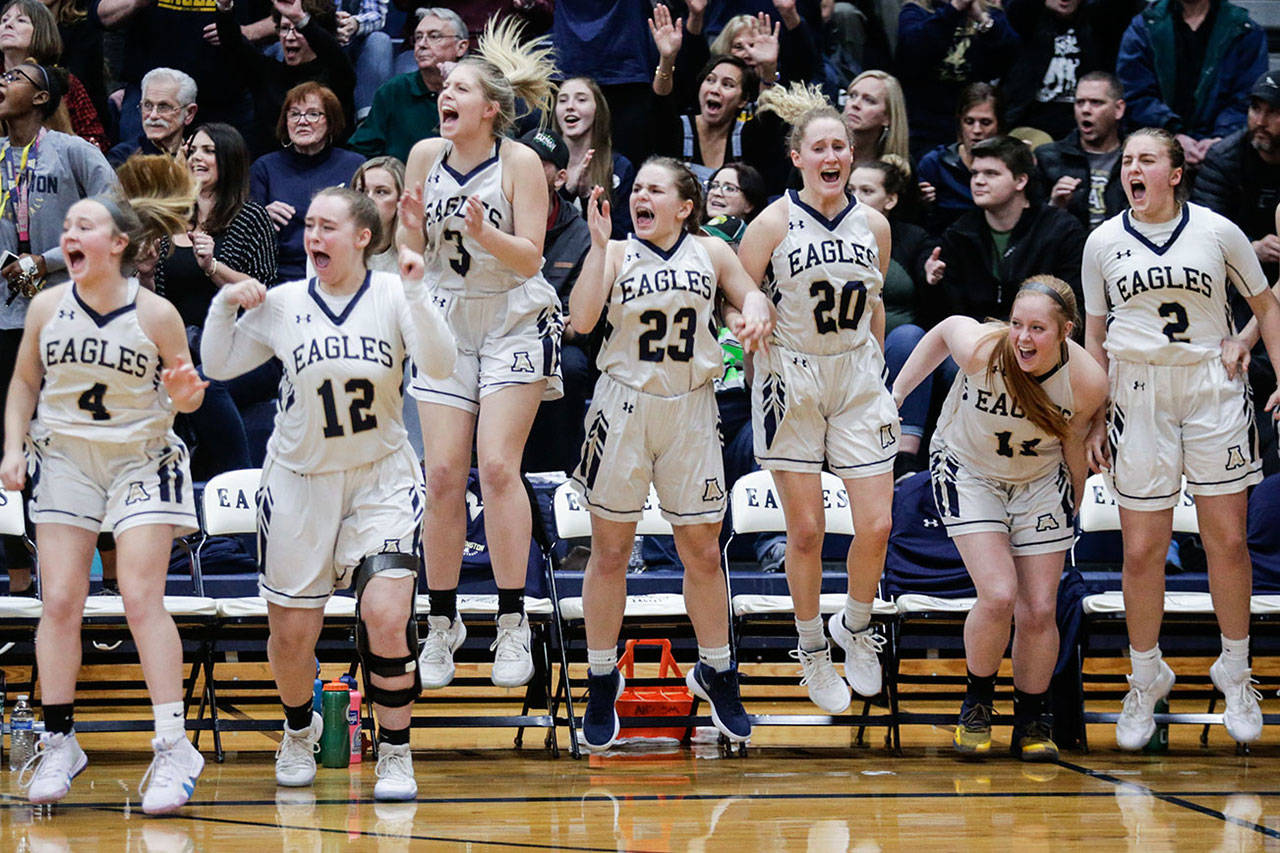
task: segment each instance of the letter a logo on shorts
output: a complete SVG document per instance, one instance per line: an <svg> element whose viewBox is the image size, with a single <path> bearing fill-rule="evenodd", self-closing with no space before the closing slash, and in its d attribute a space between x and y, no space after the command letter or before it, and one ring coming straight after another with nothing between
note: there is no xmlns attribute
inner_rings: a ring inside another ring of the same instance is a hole
<svg viewBox="0 0 1280 853"><path fill-rule="evenodd" d="M1036 530L1038 532L1050 531L1060 529L1060 525L1055 517L1051 514L1042 514L1037 517Z"/></svg>
<svg viewBox="0 0 1280 853"><path fill-rule="evenodd" d="M527 351L519 351L514 354L513 363L510 369L514 372L521 372L534 373L535 371L529 355Z"/></svg>
<svg viewBox="0 0 1280 853"><path fill-rule="evenodd" d="M880 438L883 450L894 444L897 440L893 433L892 424L885 424L880 427Z"/></svg>
<svg viewBox="0 0 1280 853"><path fill-rule="evenodd" d="M131 481L125 503L131 505L149 500L150 496L144 487L142 481Z"/></svg>
<svg viewBox="0 0 1280 853"><path fill-rule="evenodd" d="M1226 470L1233 470L1241 468L1245 466L1246 462L1240 445L1233 445L1228 450Z"/></svg>
<svg viewBox="0 0 1280 853"><path fill-rule="evenodd" d="M704 481L704 493L701 499L705 502L714 502L724 499L724 494L717 478L709 478Z"/></svg>

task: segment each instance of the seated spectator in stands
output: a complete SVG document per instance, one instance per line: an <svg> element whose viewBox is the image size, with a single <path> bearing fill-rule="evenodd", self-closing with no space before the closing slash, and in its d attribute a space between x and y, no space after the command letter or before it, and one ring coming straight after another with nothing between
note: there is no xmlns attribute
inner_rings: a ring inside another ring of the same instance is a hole
<svg viewBox="0 0 1280 853"><path fill-rule="evenodd" d="M1117 17L1116 3L1087 3L1083 0L1006 0L1004 8L1011 25L1022 39L1018 57L1002 81L1007 107L1007 122L1011 127L1032 126L1058 140L1074 128L1073 107L1078 82L1089 72L1114 69L1114 56L1108 57L1095 28L1095 20Z"/></svg>
<svg viewBox="0 0 1280 853"><path fill-rule="evenodd" d="M186 327L193 358L199 359L199 341L211 301L221 287L250 278L265 282L274 282L276 269L275 232L264 208L248 199L248 152L240 132L226 123L210 123L196 129L187 147L186 164L199 186L191 231L161 238L153 273L154 290L175 305ZM244 425L226 383L211 381L200 408L184 416L196 438L192 453L192 475L203 480L224 471L253 467Z"/></svg>
<svg viewBox="0 0 1280 853"><path fill-rule="evenodd" d="M611 111L599 86L590 78L574 77L563 82L558 90L554 114L554 126L568 148L567 176L561 195L572 200L581 214L585 217L586 203L592 187L597 185L607 188L610 194L614 239L624 239L631 229L629 198L636 170L627 158L613 150Z"/></svg>
<svg viewBox="0 0 1280 853"><path fill-rule="evenodd" d="M707 183L703 221L703 229L714 236L719 236L731 244L736 251L747 226L764 208L769 200L763 179L757 169L744 163L727 163L714 172Z"/></svg>
<svg viewBox="0 0 1280 853"><path fill-rule="evenodd" d="M562 398L541 403L525 447L525 470L562 470L567 473L576 466L584 435L584 418L597 374L593 357L598 344L594 335L581 335L566 324L562 339L560 358L564 392ZM535 129L523 135L519 141L540 155L549 191L547 230L543 248L542 275L557 290L563 312L568 315L570 295L591 245L591 234L576 205L562 197L561 191L567 178L569 151L564 141L553 131Z"/></svg>
<svg viewBox="0 0 1280 853"><path fill-rule="evenodd" d="M697 50L688 55L688 67L697 69L712 55L731 55L743 60L761 81L792 82L821 82L823 78L822 54L818 36L797 10L797 3L774 3L771 10L780 19L772 24L767 13L739 14L731 18L708 45L706 39L689 39L689 45L706 45L700 56ZM703 31L695 28L694 4L689 4L690 15L685 27L688 35L697 35ZM686 61L686 56L680 56L680 62Z"/></svg>
<svg viewBox="0 0 1280 853"><path fill-rule="evenodd" d="M553 0L438 0L435 7L456 13L464 22L463 34L474 43L482 33L487 22L493 17L496 23L514 16L525 24L525 34L530 37L547 33L552 27ZM410 43L412 33L408 31L408 25L421 10L434 0L393 0L397 8L411 14L406 19L405 43ZM403 69L397 68L398 73Z"/></svg>
<svg viewBox="0 0 1280 853"><path fill-rule="evenodd" d="M896 78L884 71L872 70L859 74L848 87L843 113L853 139L855 165L873 162L888 154L901 158L903 162L910 164L909 129L906 106L901 86Z"/></svg>
<svg viewBox="0 0 1280 853"><path fill-rule="evenodd" d="M971 151L974 145L1004 132L1003 103L998 90L984 83L976 83L965 88L961 94L955 114L957 142L939 146L920 159L918 170L919 188L924 202L928 205L927 226L930 233L939 234L962 214L972 211L974 207L970 186Z"/></svg>
<svg viewBox="0 0 1280 853"><path fill-rule="evenodd" d="M882 290L885 314L885 361L891 383L920 339L946 312L939 307L941 292L927 284L923 265L938 242L922 228L902 219L897 213L902 193L911 189L911 175L903 158L891 156L858 165L851 174L850 187L858 201L884 214L891 227L891 259ZM931 399L932 374L926 377L900 408L902 420L895 477L924 468L919 453Z"/></svg>
<svg viewBox="0 0 1280 853"><path fill-rule="evenodd" d="M1089 231L1129 206L1120 180L1121 126L1126 106L1118 80L1109 72L1095 71L1083 76L1076 87L1074 108L1076 128L1062 139L1036 148L1037 172L1042 191L1047 192L1049 203L1069 212Z"/></svg>
<svg viewBox="0 0 1280 853"><path fill-rule="evenodd" d="M1265 32L1240 8L1225 0L1159 0L1134 17L1123 38L1115 71L1122 84L1131 122L1138 127L1156 127L1171 131L1183 146L1188 166L1198 166L1214 143L1245 125L1249 92L1255 80L1269 68Z"/></svg>
<svg viewBox="0 0 1280 853"><path fill-rule="evenodd" d="M277 60L269 57L253 46L244 36L232 12L233 0L218 0L217 32L221 47L240 68L253 98L255 116L253 137L246 140L254 152L270 150L271 124L274 117L280 115L286 92L305 82L312 81L323 85L334 93L341 108L345 129L354 126L354 103L355 71L335 35L337 26L333 0L273 0L272 18L275 23L283 60ZM302 208L309 204L308 198Z"/></svg>
<svg viewBox="0 0 1280 853"><path fill-rule="evenodd" d="M46 5L54 17L63 46L59 63L81 82L93 103L100 119L107 125L111 124L106 91L103 30L86 15L84 3L79 0L49 0Z"/></svg>
<svg viewBox="0 0 1280 853"><path fill-rule="evenodd" d="M185 134L197 114L197 87L193 78L181 71L167 68L154 68L142 77L142 99L139 105L142 122L142 134L138 139L121 141L107 152L108 161L117 168L134 153L180 155L186 143Z"/></svg>
<svg viewBox="0 0 1280 853"><path fill-rule="evenodd" d="M930 286L942 284L952 313L965 315L980 320L1008 315L1020 283L1031 276L1043 274L1056 276L1069 284L1082 303L1081 264L1086 231L1074 217L1055 206L1035 204L1028 200L1027 189L1035 168L1034 156L1027 144L1009 137L997 137L978 143L973 149L971 188L977 210L964 214L943 233L940 247L925 264L926 280Z"/></svg>
<svg viewBox="0 0 1280 853"><path fill-rule="evenodd" d="M430 8L417 10L421 17L414 31L412 57L417 64L416 69L393 77L379 88L373 99L373 105L368 115L350 138L347 147L367 156L388 155L404 161L413 145L419 140L437 135L439 120L437 101L448 69L466 54L470 44L461 18L452 10Z"/></svg>
<svg viewBox="0 0 1280 853"><path fill-rule="evenodd" d="M744 161L759 169L771 192L781 192L791 163L785 158L782 143L783 125L771 114L746 118L740 115L744 106L754 101L759 89L759 80L743 61L732 56L712 56L699 75L698 107L696 115L680 114L677 100L672 94L675 63L683 38L682 31L665 6L655 6L651 30L661 58L653 78L654 108L650 133L654 152L681 160L704 182L718 167L729 161Z"/></svg>
<svg viewBox="0 0 1280 853"><path fill-rule="evenodd" d="M0 13L0 50L4 55L4 70L11 70L30 58L46 66L60 64L63 51L62 39L53 14L40 0L8 0ZM72 133L88 140L105 152L110 146L103 122L93 100L80 80L69 72L68 77L69 88L62 102L68 117Z"/></svg>
<svg viewBox="0 0 1280 853"><path fill-rule="evenodd" d="M292 88L285 96L276 127L277 140L285 149L265 155L254 161L250 170L250 195L253 200L264 206L277 231L278 241L278 276L280 281L290 281L302 278L306 268L306 255L303 244L303 217L315 192L325 187L346 185L364 160L359 154L334 147L335 141L341 137L345 126L342 106L333 91L315 82L307 82Z"/></svg>
<svg viewBox="0 0 1280 853"><path fill-rule="evenodd" d="M909 112L912 154L918 160L935 147L946 144L952 135L953 106L967 85L977 82L991 82L1003 76L1013 64L1019 42L1003 11L986 0L905 0L899 17L898 38L904 48L899 55L897 75L902 84Z"/></svg>
<svg viewBox="0 0 1280 853"><path fill-rule="evenodd" d="M393 45L390 36L384 31L387 15L387 0L342 0L336 12L337 38L355 69L356 80L354 93L355 113L357 119L363 119L371 107L375 93L393 74Z"/></svg>
<svg viewBox="0 0 1280 853"><path fill-rule="evenodd" d="M357 169L351 180L351 187L369 197L377 208L382 224L382 241L373 247L365 265L372 270L399 273L398 250L393 241L398 225L398 203L404 191L405 164L395 157L383 156L369 159Z"/></svg>

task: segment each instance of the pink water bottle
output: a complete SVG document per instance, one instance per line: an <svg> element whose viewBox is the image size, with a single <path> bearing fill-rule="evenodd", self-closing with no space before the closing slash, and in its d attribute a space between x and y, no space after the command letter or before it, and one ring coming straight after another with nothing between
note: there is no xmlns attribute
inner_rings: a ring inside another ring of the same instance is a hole
<svg viewBox="0 0 1280 853"><path fill-rule="evenodd" d="M350 692L350 702L348 714L350 753L350 763L353 764L362 762L363 746L363 732L361 722L361 706L362 696L359 690L353 689Z"/></svg>

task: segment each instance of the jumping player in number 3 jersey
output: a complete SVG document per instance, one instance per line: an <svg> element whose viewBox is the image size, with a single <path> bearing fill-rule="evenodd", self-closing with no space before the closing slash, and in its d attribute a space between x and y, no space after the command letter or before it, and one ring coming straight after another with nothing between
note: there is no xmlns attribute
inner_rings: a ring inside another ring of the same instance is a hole
<svg viewBox="0 0 1280 853"><path fill-rule="evenodd" d="M1111 401L1107 424L1096 423L1088 441L1092 467L1106 469L1119 507L1123 539L1123 591L1133 673L1116 730L1120 748L1139 750L1154 732L1153 708L1172 688L1175 674L1162 660L1158 643L1163 611L1165 557L1171 537L1172 509L1179 499L1183 476L1195 502L1223 649L1209 674L1227 699L1223 721L1230 736L1242 743L1260 738L1262 718L1248 660L1252 568L1245 542L1247 488L1262 479L1252 404L1243 362L1247 349L1232 329L1227 287L1234 287L1247 299L1273 363L1280 357L1280 309L1247 238L1233 223L1207 209L1185 201L1185 158L1180 144L1164 130L1142 129L1128 137L1122 155L1121 181L1132 208L1098 227L1086 242L1082 275L1086 304L1086 348L1109 372ZM1266 404L1272 411L1280 400L1279 391Z"/></svg>

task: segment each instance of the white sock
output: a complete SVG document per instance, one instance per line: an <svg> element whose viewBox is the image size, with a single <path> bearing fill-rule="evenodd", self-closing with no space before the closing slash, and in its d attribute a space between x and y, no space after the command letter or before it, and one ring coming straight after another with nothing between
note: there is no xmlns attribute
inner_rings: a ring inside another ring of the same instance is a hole
<svg viewBox="0 0 1280 853"><path fill-rule="evenodd" d="M717 648L698 647L699 660L709 666L717 672L723 672L729 670L731 666L731 655L730 648L728 644Z"/></svg>
<svg viewBox="0 0 1280 853"><path fill-rule="evenodd" d="M617 666L618 655L616 646L609 649L600 650L588 649L588 662L591 675L602 676L610 674Z"/></svg>
<svg viewBox="0 0 1280 853"><path fill-rule="evenodd" d="M154 724L157 739L166 743L171 743L185 736L185 714L184 703L180 701L153 705Z"/></svg>
<svg viewBox="0 0 1280 853"><path fill-rule="evenodd" d="M873 602L862 602L855 600L851 595L846 598L843 618L845 626L851 633L856 633L866 629L870 623Z"/></svg>
<svg viewBox="0 0 1280 853"><path fill-rule="evenodd" d="M1222 650L1221 658L1233 672L1239 673L1249 669L1249 636L1239 640L1232 640L1222 634L1221 638Z"/></svg>
<svg viewBox="0 0 1280 853"><path fill-rule="evenodd" d="M1162 658L1158 644L1146 652L1139 651L1130 646L1130 655L1133 679L1134 684L1146 687L1152 684L1159 675Z"/></svg>
<svg viewBox="0 0 1280 853"><path fill-rule="evenodd" d="M819 651L826 647L827 643L824 632L822 616L820 614L809 620L802 620L797 618L795 622L799 638L799 645L802 650L810 652Z"/></svg>

